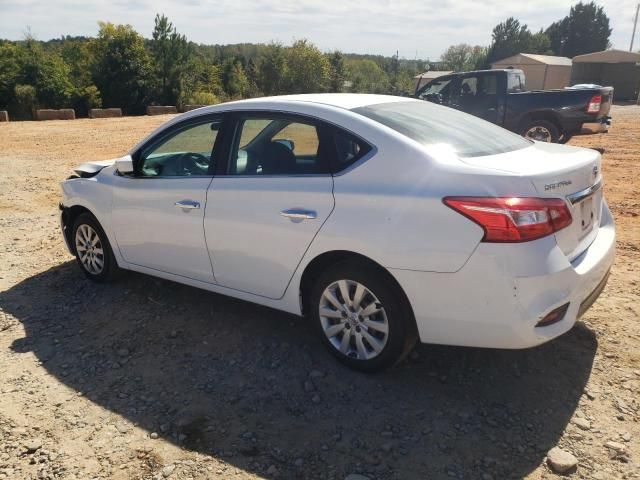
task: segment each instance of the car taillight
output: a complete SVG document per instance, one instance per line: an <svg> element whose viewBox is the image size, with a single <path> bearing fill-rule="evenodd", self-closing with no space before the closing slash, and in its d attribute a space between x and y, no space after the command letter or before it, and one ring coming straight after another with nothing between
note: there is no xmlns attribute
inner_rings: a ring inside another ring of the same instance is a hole
<svg viewBox="0 0 640 480"><path fill-rule="evenodd" d="M592 96L588 103L586 112L589 113L598 113L600 109L601 105L602 98L601 95L596 95Z"/></svg>
<svg viewBox="0 0 640 480"><path fill-rule="evenodd" d="M447 197L442 200L448 206L476 223L484 229L483 242L525 242L544 237L562 229L571 224L572 220L571 214L565 201L561 199L502 197Z"/></svg>

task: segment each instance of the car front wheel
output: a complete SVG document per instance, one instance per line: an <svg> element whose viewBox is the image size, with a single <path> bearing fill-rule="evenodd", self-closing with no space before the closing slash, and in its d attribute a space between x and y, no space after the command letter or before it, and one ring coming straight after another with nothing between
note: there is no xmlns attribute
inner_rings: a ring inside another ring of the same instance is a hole
<svg viewBox="0 0 640 480"><path fill-rule="evenodd" d="M99 282L105 282L111 280L118 274L120 270L115 259L106 235L95 218L90 214L84 213L79 215L74 224L73 231L73 244L77 262L86 276L92 280Z"/></svg>
<svg viewBox="0 0 640 480"><path fill-rule="evenodd" d="M343 263L331 267L318 278L312 292L310 306L312 318L326 347L343 363L352 368L370 372L382 370L398 362L408 353L415 343L416 336L413 319L396 287L377 268L351 263Z"/></svg>

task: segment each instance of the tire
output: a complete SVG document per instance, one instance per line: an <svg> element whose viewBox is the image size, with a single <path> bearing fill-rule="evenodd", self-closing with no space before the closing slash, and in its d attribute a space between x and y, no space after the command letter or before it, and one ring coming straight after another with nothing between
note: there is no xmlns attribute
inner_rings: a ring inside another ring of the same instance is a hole
<svg viewBox="0 0 640 480"><path fill-rule="evenodd" d="M566 133L562 135L558 143L562 144L566 144L570 141L573 136L572 134L566 134Z"/></svg>
<svg viewBox="0 0 640 480"><path fill-rule="evenodd" d="M531 140L535 140L550 143L558 143L561 134L557 126L552 122L545 120L532 120L525 125L521 130L521 134L522 136Z"/></svg>
<svg viewBox="0 0 640 480"><path fill-rule="evenodd" d="M93 215L87 213L83 213L78 216L73 227L71 239L77 262L83 272L87 278L100 283L106 283L118 277L121 271L117 264L107 237L100 225ZM85 251L88 258L83 254Z"/></svg>
<svg viewBox="0 0 640 480"><path fill-rule="evenodd" d="M348 261L331 266L320 275L312 288L308 305L311 318L323 343L338 360L351 368L366 372L377 372L396 364L408 354L416 343L417 335L412 312L398 287L379 269L359 262ZM355 306L356 296L360 296L360 306ZM343 293L345 289L349 298L345 301ZM368 315L357 315L368 311L373 312Z"/></svg>

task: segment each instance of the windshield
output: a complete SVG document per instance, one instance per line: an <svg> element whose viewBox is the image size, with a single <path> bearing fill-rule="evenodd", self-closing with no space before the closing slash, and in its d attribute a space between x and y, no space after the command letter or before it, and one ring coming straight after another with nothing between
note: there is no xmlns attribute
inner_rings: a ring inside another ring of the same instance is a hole
<svg viewBox="0 0 640 480"><path fill-rule="evenodd" d="M442 146L446 145L460 157L471 157L497 154L522 149L530 146L531 142L513 133L495 125L475 117L447 107L438 106L428 102L418 101L404 101L378 104L353 109L353 111L387 126L408 137L424 145Z"/></svg>
<svg viewBox="0 0 640 480"><path fill-rule="evenodd" d="M445 78L447 79L435 80L427 84L418 94L419 99L426 99L427 96L437 94L448 94L449 88L448 88L453 78Z"/></svg>

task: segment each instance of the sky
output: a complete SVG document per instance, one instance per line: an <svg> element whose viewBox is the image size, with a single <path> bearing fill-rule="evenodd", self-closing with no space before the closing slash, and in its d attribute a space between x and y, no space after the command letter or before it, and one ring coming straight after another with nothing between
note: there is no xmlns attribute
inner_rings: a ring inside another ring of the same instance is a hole
<svg viewBox="0 0 640 480"><path fill-rule="evenodd" d="M491 31L496 24L512 15L536 31L565 16L574 2L559 0L539 0L532 2L485 0L393 0L175 0L0 0L0 38L23 39L27 27L39 41L66 35L96 36L99 21L130 24L145 37L151 37L155 13L164 13L187 38L198 43L220 44L279 41L289 45L294 39L307 38L324 51L339 49L344 52L391 55L398 51L401 57L437 60L449 45L461 43L488 45L491 40ZM603 6L613 29L611 38L614 48L628 50L637 0L601 0L597 3ZM636 32L634 50L640 49L640 32Z"/></svg>

